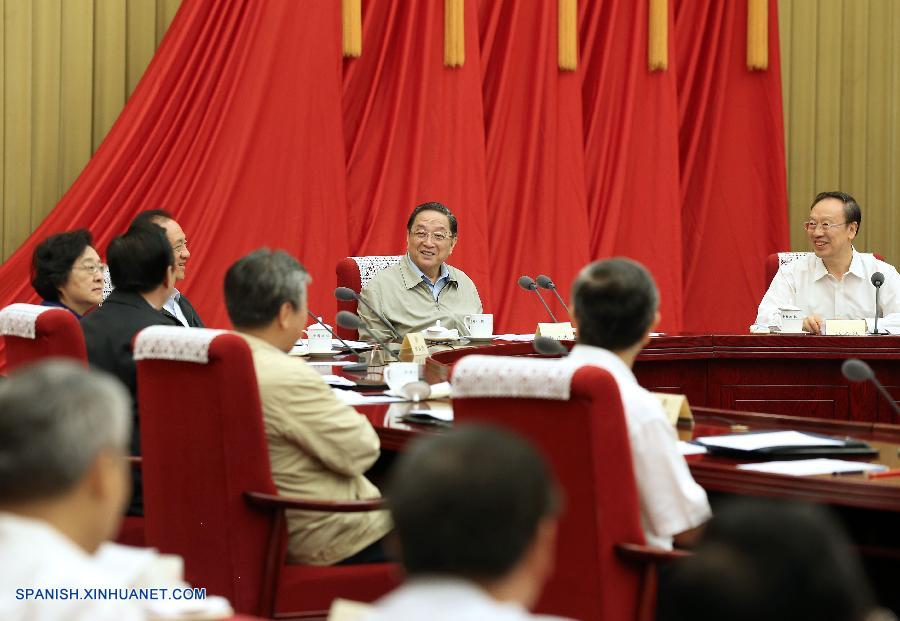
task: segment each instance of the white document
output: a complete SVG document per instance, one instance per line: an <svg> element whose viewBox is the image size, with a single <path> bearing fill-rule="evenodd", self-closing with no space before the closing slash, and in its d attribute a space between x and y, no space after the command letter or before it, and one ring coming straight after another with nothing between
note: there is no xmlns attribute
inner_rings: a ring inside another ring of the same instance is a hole
<svg viewBox="0 0 900 621"><path fill-rule="evenodd" d="M534 340L534 333L530 334L510 334L494 335L494 340L499 340L515 342L530 342Z"/></svg>
<svg viewBox="0 0 900 621"><path fill-rule="evenodd" d="M687 456L705 454L708 452L707 448L687 441L679 440L678 445L679 453L683 456Z"/></svg>
<svg viewBox="0 0 900 621"><path fill-rule="evenodd" d="M814 459L778 461L773 461L761 463L741 464L736 467L740 469L773 474L779 474L797 476L807 476L829 474L846 474L870 472L876 472L886 470L886 466L878 464L846 460L822 458Z"/></svg>
<svg viewBox="0 0 900 621"><path fill-rule="evenodd" d="M450 383L446 381L430 385L430 392L429 396L425 401L429 400L446 399L450 397ZM407 398L404 394L396 392L390 389L386 389L383 394L390 396L400 398L406 401L412 401L412 399Z"/></svg>
<svg viewBox="0 0 900 621"><path fill-rule="evenodd" d="M327 375L322 375L322 379L328 384L332 386L339 386L352 387L357 385L356 383L342 376L335 375L329 374L325 374Z"/></svg>
<svg viewBox="0 0 900 621"><path fill-rule="evenodd" d="M839 440L820 437L796 431L774 431L768 432L752 433L701 437L694 440L708 446L712 446L747 451L769 448L802 446L809 447L843 446L846 442Z"/></svg>
<svg viewBox="0 0 900 621"><path fill-rule="evenodd" d="M360 393L348 390L333 388L332 390L336 397L346 404L355 406L358 405L367 405L403 402L405 399L381 394L371 395L364 395Z"/></svg>
<svg viewBox="0 0 900 621"><path fill-rule="evenodd" d="M325 361L306 361L306 364L311 367L337 367L355 364L352 360L327 360Z"/></svg>

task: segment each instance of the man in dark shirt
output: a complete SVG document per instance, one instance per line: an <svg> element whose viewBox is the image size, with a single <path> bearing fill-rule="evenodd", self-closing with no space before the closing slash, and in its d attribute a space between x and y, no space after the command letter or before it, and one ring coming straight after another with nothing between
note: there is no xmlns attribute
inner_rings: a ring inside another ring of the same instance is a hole
<svg viewBox="0 0 900 621"><path fill-rule="evenodd" d="M176 281L183 281L186 276L186 267L191 255L185 233L169 212L161 209L154 209L141 212L132 220L132 225L153 223L163 228L174 253ZM186 327L204 327L202 320L186 296L174 287L173 292L163 305L161 312L168 317L176 320Z"/></svg>
<svg viewBox="0 0 900 621"><path fill-rule="evenodd" d="M117 376L127 386L133 401L133 420L131 450L132 455L140 455L136 390L136 367L132 353L132 339L139 331L151 325L181 325L159 312L166 300L171 296L175 281L174 254L163 229L155 224L138 224L132 226L125 234L112 240L107 250L107 260L114 289L103 305L82 320L81 325L84 333L89 364ZM134 482L134 494L129 513L142 514L140 481L137 475Z"/></svg>

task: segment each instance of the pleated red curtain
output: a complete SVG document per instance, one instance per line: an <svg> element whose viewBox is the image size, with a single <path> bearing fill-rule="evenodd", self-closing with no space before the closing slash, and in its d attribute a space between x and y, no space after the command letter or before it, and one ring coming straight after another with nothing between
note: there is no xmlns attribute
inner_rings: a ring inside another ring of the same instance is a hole
<svg viewBox="0 0 900 621"><path fill-rule="evenodd" d="M98 152L44 223L0 269L0 304L37 300L27 280L33 246L51 233L83 226L93 230L100 254L139 210L168 208L187 231L193 256L182 288L210 326L228 326L220 289L225 270L238 257L259 245L286 249L305 263L312 273L311 308L333 317L334 266L343 255L403 253L405 220L415 203L442 200L460 216L460 242L450 260L473 276L500 331L527 331L544 316L537 301L514 285L519 275L550 274L566 298L572 278L588 260L614 255L632 256L649 266L661 287L664 330L744 331L763 289L763 258L788 246L776 4L770 0L770 70L751 73L745 68L746 0L714 4L701 0L669 0L669 70L647 72L647 2L630 0L579 1L579 63L574 73L557 69L557 1L465 0L465 64L452 70L443 65L443 2L363 1L363 56L342 61L340 2L185 1L139 86Z"/></svg>

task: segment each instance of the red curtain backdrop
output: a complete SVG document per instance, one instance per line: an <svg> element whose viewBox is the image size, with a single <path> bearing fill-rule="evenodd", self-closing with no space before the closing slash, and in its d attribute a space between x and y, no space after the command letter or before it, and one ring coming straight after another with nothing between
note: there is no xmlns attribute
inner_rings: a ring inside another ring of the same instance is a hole
<svg viewBox="0 0 900 621"><path fill-rule="evenodd" d="M710 2L677 0L675 13L676 57L678 84L684 272L684 330L699 332L746 331L755 318L755 310L769 283L765 282L764 259L770 253L789 248L787 224L787 202L777 10L777 1L769 1L769 70L762 72L746 70L746 2Z"/></svg>
<svg viewBox="0 0 900 621"><path fill-rule="evenodd" d="M192 258L182 288L211 327L229 327L220 289L224 272L235 259L259 245L286 249L306 264L313 276L310 304L317 312L333 318L334 266L344 255L403 253L405 220L415 203L430 200L443 201L460 216L460 242L450 261L473 276L499 331L527 331L544 318L538 302L514 285L520 274L552 276L566 299L572 278L588 260L614 255L632 256L649 266L661 288L664 330L745 331L763 291L763 257L788 246L776 4L770 0L770 70L751 73L745 68L746 0L714 4L701 0L671 0L669 71L647 72L647 2L630 0L579 1L579 65L576 73L557 70L557 1L465 0L465 66L452 69L443 66L443 2L363 1L363 53L359 59L342 60L340 2L184 0L164 41L114 127L83 173L41 226L0 269L0 304L38 300L27 281L33 247L51 233L78 227L91 228L100 253L140 209L168 208L187 232Z"/></svg>
<svg viewBox="0 0 900 621"><path fill-rule="evenodd" d="M672 62L672 41L677 35L669 37L669 71L649 73L647 69L648 31L648 1L581 2L581 59L583 72L584 136L588 201L591 220L591 253L593 257L628 256L641 262L650 269L660 287L662 320L658 330L679 331L682 327L682 255L675 69Z"/></svg>

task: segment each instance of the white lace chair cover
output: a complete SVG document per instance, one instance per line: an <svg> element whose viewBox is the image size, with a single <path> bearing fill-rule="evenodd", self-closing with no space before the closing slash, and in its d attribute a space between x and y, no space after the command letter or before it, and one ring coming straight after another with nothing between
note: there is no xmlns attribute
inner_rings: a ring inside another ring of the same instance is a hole
<svg viewBox="0 0 900 621"><path fill-rule="evenodd" d="M211 342L219 335L229 333L225 330L198 328L189 328L159 325L161 326L151 326L141 331L136 338L133 356L135 360L156 359L199 363L204 364L208 363L208 355Z"/></svg>
<svg viewBox="0 0 900 621"><path fill-rule="evenodd" d="M550 360L520 357L470 355L462 358L454 367L452 378L452 398L494 397L532 398L554 400L566 400L570 398L572 377L580 365L558 359Z"/></svg>
<svg viewBox="0 0 900 621"><path fill-rule="evenodd" d="M779 267L791 262L797 259L807 256L812 253L808 252L779 252L778 257Z"/></svg>
<svg viewBox="0 0 900 621"><path fill-rule="evenodd" d="M54 309L54 307L49 307L23 303L14 303L0 310L0 334L31 339L36 339L36 320L43 313Z"/></svg>
<svg viewBox="0 0 900 621"><path fill-rule="evenodd" d="M105 301L115 287L112 284L109 270L108 266L104 265L103 270L103 283L102 300L100 304L101 306L103 301Z"/></svg>
<svg viewBox="0 0 900 621"><path fill-rule="evenodd" d="M360 274L360 286L364 287L381 271L395 264L401 259L403 255L394 255L392 256L371 256L351 257L357 264Z"/></svg>

